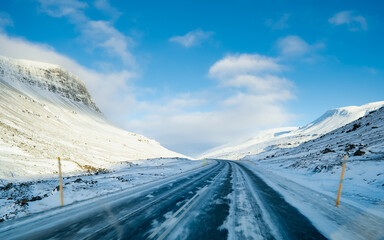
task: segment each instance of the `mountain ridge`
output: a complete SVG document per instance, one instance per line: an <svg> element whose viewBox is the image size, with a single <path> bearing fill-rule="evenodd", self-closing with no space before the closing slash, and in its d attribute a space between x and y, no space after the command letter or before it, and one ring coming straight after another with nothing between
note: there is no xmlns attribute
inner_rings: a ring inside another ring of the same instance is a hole
<svg viewBox="0 0 384 240"><path fill-rule="evenodd" d="M318 118L310 123L300 127L291 127L263 130L250 139L236 145L227 144L204 153L200 158L219 158L236 160L244 157L244 156L257 154L272 148L289 148L300 145L302 143L311 140L343 126L357 119L366 115L370 112L378 109L384 105L384 101L380 101L357 106L352 106L330 109ZM282 134L278 134L283 129L288 130ZM256 138L261 138L260 141L252 142Z"/></svg>
<svg viewBox="0 0 384 240"><path fill-rule="evenodd" d="M54 93L60 94L62 96L84 104L101 113L100 109L96 105L86 87L83 81L73 74L65 70L65 69L58 65L21 59L14 59L0 56L0 77L6 80L9 84L13 85L20 81Z"/></svg>

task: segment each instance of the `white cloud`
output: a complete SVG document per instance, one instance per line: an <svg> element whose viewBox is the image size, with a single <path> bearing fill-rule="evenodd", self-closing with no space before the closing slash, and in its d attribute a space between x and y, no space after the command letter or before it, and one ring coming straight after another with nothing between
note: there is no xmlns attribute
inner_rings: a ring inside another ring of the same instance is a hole
<svg viewBox="0 0 384 240"><path fill-rule="evenodd" d="M187 48L200 45L203 41L209 38L213 35L213 32L207 32L200 29L198 29L187 33L186 35L182 36L175 36L169 39L170 42L174 42L182 45Z"/></svg>
<svg viewBox="0 0 384 240"><path fill-rule="evenodd" d="M289 27L288 23L287 23L291 15L292 14L284 13L282 17L279 20L275 21L271 19L269 19L266 21L266 25L270 27L274 30L278 30L287 28Z"/></svg>
<svg viewBox="0 0 384 240"><path fill-rule="evenodd" d="M96 21L91 19L82 12L89 6L87 4L76 0L61 1L49 0L38 0L41 5L41 10L50 16L58 18L65 17L73 24L74 24L81 34L81 38L91 50L98 48L102 49L110 56L119 58L126 66L132 67L136 67L135 58L130 50L134 45L134 40L130 37L125 35L116 29L110 21ZM105 12L113 12L114 10L106 0L100 0L95 2L95 6Z"/></svg>
<svg viewBox="0 0 384 240"><path fill-rule="evenodd" d="M125 71L106 73L101 73L82 66L73 60L63 55L56 52L52 47L35 43L19 38L10 37L4 34L0 34L0 55L15 58L52 63L59 65L78 76L84 81L96 103L106 115L111 117L116 122L122 124L129 109L131 109L130 106L135 104L131 81L135 74L131 72ZM122 105L126 106L126 108L122 109Z"/></svg>
<svg viewBox="0 0 384 240"><path fill-rule="evenodd" d="M75 61L55 51L51 46L33 43L21 38L10 37L5 34L0 34L0 54L5 56L54 63L62 66L81 78L86 84L92 96L99 107L108 117L121 126L125 126L130 131L141 133L157 140L169 148L188 154L197 154L212 147L226 143L235 139L246 137L263 128L284 124L293 116L285 110L284 103L295 96L291 92L293 84L288 80L277 75L286 68L278 63L277 59L255 54L242 54L228 55L211 66L208 73L209 77L217 80L218 84L214 89L191 93L187 92L170 97L148 101L138 100L137 94L142 90L132 84L135 74L129 71L109 72L98 72L82 66ZM110 22L91 20L81 12L88 6L76 1L70 1L66 4L59 4L55 1L41 0L44 11L54 17L66 17L81 30L81 37L95 48L103 48L106 53L117 56L126 64L133 65L135 60L128 48L133 44L132 40L114 28ZM193 37L188 36L184 46L196 46L214 33L200 32Z"/></svg>
<svg viewBox="0 0 384 240"><path fill-rule="evenodd" d="M281 39L278 42L278 46L280 50L282 55L301 55L305 54L309 51L310 47L308 43L302 39L300 37L291 35Z"/></svg>
<svg viewBox="0 0 384 240"><path fill-rule="evenodd" d="M38 0L38 1L41 5L41 10L49 15L53 17L60 18L60 17L69 16L73 18L78 17L84 17L82 11L84 9L88 7L86 3L75 0L58 1L56 0ZM81 19L76 19L79 20Z"/></svg>
<svg viewBox="0 0 384 240"><path fill-rule="evenodd" d="M274 92L279 91L282 89L288 88L292 85L287 79L267 74L267 75L262 77L253 75L239 75L229 79L225 82L225 86L232 87L240 88L244 88L251 92L257 93L270 92Z"/></svg>
<svg viewBox="0 0 384 240"><path fill-rule="evenodd" d="M246 94L272 96L272 94L290 89L292 87L292 83L286 79L278 76L276 74L284 70L284 66L278 63L277 59L256 54L240 54L236 55L229 55L218 61L212 65L209 71L209 76L219 81L220 85L224 87L231 87L247 93Z"/></svg>
<svg viewBox="0 0 384 240"><path fill-rule="evenodd" d="M231 77L237 75L248 73L255 73L272 72L281 71L283 67L277 63L276 59L256 54L243 54L239 55L230 55L222 59L217 62L211 67L209 71L209 75L214 78L222 79L226 77Z"/></svg>
<svg viewBox="0 0 384 240"><path fill-rule="evenodd" d="M134 45L133 39L124 35L112 26L110 22L104 21L87 21L86 26L82 31L82 38L87 42L92 44L96 48L103 48L109 55L118 57L122 60L125 65L131 66L135 66L135 59L128 48Z"/></svg>
<svg viewBox="0 0 384 240"><path fill-rule="evenodd" d="M366 20L362 15L358 15L356 14L352 11L342 11L337 13L332 17L328 19L329 23L330 23L336 26L343 25L347 25L350 31L368 30L367 29L367 24Z"/></svg>
<svg viewBox="0 0 384 240"><path fill-rule="evenodd" d="M97 0L94 2L94 6L99 10L110 17L114 19L116 19L120 17L122 13L115 8L111 6L109 2L106 0Z"/></svg>
<svg viewBox="0 0 384 240"><path fill-rule="evenodd" d="M0 12L0 31L1 31L5 28L9 26L13 27L13 22L11 18L8 14L4 12Z"/></svg>
<svg viewBox="0 0 384 240"><path fill-rule="evenodd" d="M221 100L222 108L206 111L179 111L174 113L162 112L156 111L157 103L152 103L154 110L139 120L135 120L127 123L126 127L129 129L134 129L148 136L156 138L161 144L189 155L195 156L210 148L250 136L261 129L284 124L291 120L293 116L285 108L283 103L294 97L288 92L283 93L256 95L242 93L240 92L232 96ZM215 103L209 103L215 105Z"/></svg>
<svg viewBox="0 0 384 240"><path fill-rule="evenodd" d="M310 44L298 36L292 35L282 38L277 41L277 47L280 52L280 56L283 58L299 58L304 61L307 62L314 62L314 61L319 59L318 51L325 48L325 45L321 42Z"/></svg>
<svg viewBox="0 0 384 240"><path fill-rule="evenodd" d="M130 121L126 125L128 129L135 129L144 135L154 137L166 146L179 150L186 154L195 155L210 148L239 139L243 139L264 128L279 126L292 119L293 115L285 109L284 104L295 97L292 91L293 83L277 75L286 68L279 64L276 59L256 54L235 54L226 56L211 66L208 75L217 81L218 85L213 89L176 96L175 98L164 101L157 100L152 102L142 103L141 107L145 107L147 115L139 120Z"/></svg>
<svg viewBox="0 0 384 240"><path fill-rule="evenodd" d="M197 154L208 149L237 139L246 137L263 128L277 126L285 123L293 117L284 107L284 103L295 96L292 92L292 84L289 80L275 75L285 68L274 59L255 54L248 54L228 55L211 66L209 75L218 81L218 86L212 89L191 93L184 93L162 99L146 100L138 100L137 95L140 89L132 84L132 78L136 76L131 72L124 71L108 73L103 73L92 70L80 65L71 59L57 52L50 46L33 43L23 39L0 34L0 55L58 64L80 77L86 84L94 100L108 118L131 131L140 133L157 140L167 147L188 154ZM224 66L230 69L229 73Z"/></svg>

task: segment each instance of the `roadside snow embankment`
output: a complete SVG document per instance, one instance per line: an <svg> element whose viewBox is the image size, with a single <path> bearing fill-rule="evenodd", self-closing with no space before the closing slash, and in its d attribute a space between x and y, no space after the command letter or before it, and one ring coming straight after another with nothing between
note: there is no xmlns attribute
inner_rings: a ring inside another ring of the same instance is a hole
<svg viewBox="0 0 384 240"><path fill-rule="evenodd" d="M203 166L203 162L177 158L162 158L136 161L135 163L124 162L115 165L110 172L105 172L93 174L72 175L64 174L63 182L64 204L67 205L75 202L97 197L146 183L186 172ZM54 208L60 205L60 198L58 177L53 178L37 178L28 180L8 181L0 180L0 222L13 219Z"/></svg>
<svg viewBox="0 0 384 240"><path fill-rule="evenodd" d="M350 200L368 208L372 206L376 206L377 210L384 213L384 112L384 107L373 111L363 117L318 138L304 143L296 147L272 151L252 156L252 161L257 163L263 167L316 190L336 195L341 171L341 162L344 155L348 156L342 194L342 198Z"/></svg>
<svg viewBox="0 0 384 240"><path fill-rule="evenodd" d="M339 207L335 206L337 187L338 183L334 183L335 192L331 194L323 191L321 192L314 190L319 184L316 179L304 178L303 176L293 177L291 174L288 180L287 175L281 176L280 173L274 172L255 164L246 162L247 165L270 186L280 193L288 203L295 207L311 221L317 229L319 229L327 238L334 239L375 239L379 240L384 238L384 214L382 202L377 205L373 203L368 206L365 202L364 207L353 201L346 200L342 195L341 203ZM304 181L309 181L304 186L303 185Z"/></svg>

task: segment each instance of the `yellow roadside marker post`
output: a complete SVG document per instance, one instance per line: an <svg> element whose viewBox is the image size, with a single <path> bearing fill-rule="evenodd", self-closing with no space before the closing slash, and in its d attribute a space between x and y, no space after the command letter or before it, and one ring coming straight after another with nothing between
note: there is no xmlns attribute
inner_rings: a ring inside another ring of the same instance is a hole
<svg viewBox="0 0 384 240"><path fill-rule="evenodd" d="M206 164L206 158L204 158L204 167Z"/></svg>
<svg viewBox="0 0 384 240"><path fill-rule="evenodd" d="M251 156L250 152L248 152L249 156L249 163L251 163Z"/></svg>
<svg viewBox="0 0 384 240"><path fill-rule="evenodd" d="M344 156L344 160L343 162L341 176L339 186L337 197L336 203L336 207L338 207L340 202L340 198L341 192L343 181L346 165L347 157L347 155Z"/></svg>
<svg viewBox="0 0 384 240"><path fill-rule="evenodd" d="M61 206L63 206L63 190L62 179L61 164L60 157L58 157L59 174L59 186L60 194L61 202Z"/></svg>

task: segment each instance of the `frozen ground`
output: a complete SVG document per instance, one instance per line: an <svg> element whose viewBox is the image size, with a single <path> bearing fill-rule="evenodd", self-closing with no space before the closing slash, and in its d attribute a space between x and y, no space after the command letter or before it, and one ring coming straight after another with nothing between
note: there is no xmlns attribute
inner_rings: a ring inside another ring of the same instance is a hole
<svg viewBox="0 0 384 240"><path fill-rule="evenodd" d="M378 186L372 185L370 181L376 182L382 182L383 178L382 174L383 168L383 163L377 162L369 162L364 164L364 168L362 168L360 163L348 162L343 183L341 199L341 202L347 202L373 213L384 217L384 190L382 185ZM283 177L331 197L332 198L336 197L340 180L341 170L341 166L334 167L332 171L321 173L317 173L294 169L282 168L276 165L263 165L258 164L258 166L263 168L263 171L272 173Z"/></svg>
<svg viewBox="0 0 384 240"><path fill-rule="evenodd" d="M140 160L132 162L124 162L114 165L110 172L104 172L89 174L64 174L63 185L64 183L64 204L67 205L75 202L100 196L121 190L129 189L130 187L153 181L195 169L203 166L203 162L177 158L163 158L161 159ZM50 177L48 178L20 179L10 181L4 180L0 180L0 221L10 220L31 214L54 208L60 205L60 194L58 190L58 177Z"/></svg>
<svg viewBox="0 0 384 240"><path fill-rule="evenodd" d="M310 223L306 217L280 197L278 193L268 186L247 167L234 162L224 161L214 161L214 164L179 175L129 189L97 199L93 199L47 212L26 217L0 225L0 238L15 239L39 239L43 238L52 239L73 238L84 239L213 239L301 239L309 236L313 239L325 239L328 233L321 233Z"/></svg>
<svg viewBox="0 0 384 240"><path fill-rule="evenodd" d="M119 191L124 182L114 185L116 179L110 179L116 177L129 178L126 173L101 177L97 175L90 179L80 176L70 179L70 192L75 194L85 190L72 190L75 185L107 192L104 188L86 185L83 181L98 181L99 185L111 186L117 189L116 193L68 205L0 224L0 238L9 239L39 239L43 238L52 239L74 238L83 239L327 239L349 239L354 240L367 239L380 240L384 238L384 217L378 212L343 199L339 208L335 207L335 197L309 188L254 163L239 161L210 161L208 166L204 168L202 162L184 160L183 165L189 162L194 163L187 167L192 170L167 178L160 179L152 176L155 167L159 167L158 172L175 172L180 160L174 160L175 165L167 171L154 160L151 167L137 165L139 173L150 171L152 182L136 186L131 185ZM126 172L127 166L118 168ZM170 160L164 160L170 165ZM55 198L57 205L59 199Z"/></svg>
<svg viewBox="0 0 384 240"><path fill-rule="evenodd" d="M281 194L285 199L288 202L306 216L307 216L317 229L323 233L330 239L384 239L384 204L383 206L384 193L377 191L371 194L377 198L370 198L370 193L364 191L371 191L368 189L362 189L361 186L355 186L344 183L343 193L340 206L337 208L335 204L338 182L338 180L322 175L312 177L304 174L295 174L291 172L272 171L254 163L246 162L242 163L250 167L253 172L262 177L265 182ZM363 191L359 199L350 192L354 192ZM367 197L362 197L365 193Z"/></svg>
<svg viewBox="0 0 384 240"><path fill-rule="evenodd" d="M283 149L275 149L251 156L252 162L279 175L283 176L315 190L331 196L335 196L337 192L341 171L341 164L344 154L348 156L344 181L342 192L342 200L348 200L356 203L363 207L379 213L383 216L384 210L384 108L380 108L342 127L328 133L318 138L304 143L296 147Z"/></svg>

